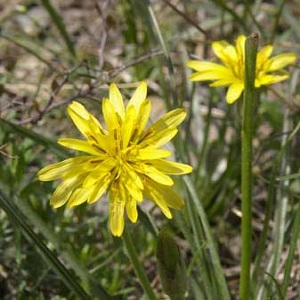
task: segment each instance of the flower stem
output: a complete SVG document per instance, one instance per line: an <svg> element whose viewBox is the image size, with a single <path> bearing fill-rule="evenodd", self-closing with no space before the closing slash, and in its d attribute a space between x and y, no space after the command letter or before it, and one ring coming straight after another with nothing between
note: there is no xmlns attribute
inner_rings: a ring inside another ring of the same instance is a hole
<svg viewBox="0 0 300 300"><path fill-rule="evenodd" d="M242 146L241 178L242 200L242 250L241 267L240 294L240 300L247 300L252 298L251 294L250 277L251 256L252 212L252 146L253 126L255 103L255 85L256 58L258 43L258 34L254 33L246 39L245 46L245 82L243 108L242 135L241 134Z"/></svg>
<svg viewBox="0 0 300 300"><path fill-rule="evenodd" d="M128 253L128 255L134 267L136 273L139 279L144 291L148 297L149 300L157 300L157 299L152 288L148 279L140 262L138 256L137 252L132 241L131 237L126 228L125 229L122 235L122 239Z"/></svg>

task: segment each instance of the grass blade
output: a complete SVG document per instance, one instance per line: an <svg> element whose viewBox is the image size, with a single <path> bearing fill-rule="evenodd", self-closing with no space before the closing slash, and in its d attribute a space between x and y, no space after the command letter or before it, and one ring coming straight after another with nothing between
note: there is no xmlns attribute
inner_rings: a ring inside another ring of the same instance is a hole
<svg viewBox="0 0 300 300"><path fill-rule="evenodd" d="M215 277L219 294L221 298L219 299L225 300L230 299L230 297L228 289L222 267L220 263L220 259L215 247L215 244L206 215L200 200L198 197L197 193L194 188L192 183L189 178L185 175L184 180L185 184L190 195L196 210L200 218L207 241L207 248L209 251L211 259L211 263Z"/></svg>
<svg viewBox="0 0 300 300"><path fill-rule="evenodd" d="M21 213L13 202L9 199L0 191L0 206L6 213L14 223L22 229L28 241L32 243L34 247L36 247L45 259L62 279L65 284L70 290L75 295L81 299L92 299L84 290L80 285L74 275L63 265L49 248L45 244L41 239L30 227L25 220L25 216Z"/></svg>
<svg viewBox="0 0 300 300"><path fill-rule="evenodd" d="M52 151L56 153L60 158L65 158L69 156L69 154L67 150L63 147L58 144L54 141L22 126L15 124L1 118L0 119L0 127L4 130L12 133L16 133L22 137L26 137L33 140L38 142L38 143L47 147L51 147Z"/></svg>
<svg viewBox="0 0 300 300"><path fill-rule="evenodd" d="M62 19L55 9L51 4L49 0L41 0L41 2L44 7L47 11L54 22L64 41L71 55L74 57L76 56L75 50L72 42L68 34L64 23Z"/></svg>

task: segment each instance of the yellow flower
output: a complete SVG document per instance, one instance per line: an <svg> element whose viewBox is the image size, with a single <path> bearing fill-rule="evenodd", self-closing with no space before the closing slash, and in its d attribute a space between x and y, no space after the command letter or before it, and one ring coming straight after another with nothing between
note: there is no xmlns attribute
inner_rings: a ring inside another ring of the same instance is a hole
<svg viewBox="0 0 300 300"><path fill-rule="evenodd" d="M237 38L236 42L236 46L234 46L225 41L212 42L212 49L216 56L221 60L223 64L219 64L210 62L192 60L187 62L187 66L197 71L190 76L190 80L195 81L215 80L215 82L209 85L213 87L230 85L229 86L226 96L227 103L231 104L239 98L244 89L244 77L245 45L246 37L242 35ZM276 83L285 80L289 77L288 73L282 70L286 66L294 62L296 58L296 55L292 53L284 53L270 58L274 48L270 45L267 45L260 50L257 54L255 87L258 88L262 86Z"/></svg>
<svg viewBox="0 0 300 300"><path fill-rule="evenodd" d="M177 175L189 173L193 170L189 165L169 161L164 158L172 155L170 151L159 148L171 140L177 133L177 127L184 119L186 115L183 109L175 109L166 114L147 129L145 129L148 121L151 109L151 102L146 98L147 90L147 84L143 81L138 87L125 108L120 91L114 83L109 86L109 99L103 99L102 108L106 129L101 125L96 118L87 111L84 106L77 102L70 104L68 108L68 112L74 123L85 138L85 141L71 138L60 138L58 143L68 148L84 152L88 155L71 158L45 167L38 172L38 180L47 181L61 179L62 181L53 194L50 201L51 205L56 208L66 204L69 208L85 202L89 204L93 203L103 196L107 190L109 194L109 226L113 235L121 237L124 227L124 209L131 222L135 223L138 217L137 204L143 201L143 195L156 204L168 219L173 217L169 208L180 210L185 205L181 197L172 190L173 181L169 175Z"/></svg>

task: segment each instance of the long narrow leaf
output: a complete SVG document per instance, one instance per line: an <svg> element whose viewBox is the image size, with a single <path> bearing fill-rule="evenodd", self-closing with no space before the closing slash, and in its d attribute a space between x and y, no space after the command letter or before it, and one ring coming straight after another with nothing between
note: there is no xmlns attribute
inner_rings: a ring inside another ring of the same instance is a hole
<svg viewBox="0 0 300 300"><path fill-rule="evenodd" d="M26 137L38 142L38 143L47 147L50 147L52 151L56 153L59 157L64 158L68 157L69 155L67 150L58 144L54 141L40 134L34 132L24 127L10 122L6 120L0 118L0 127L3 130L13 133L16 133L23 137Z"/></svg>
<svg viewBox="0 0 300 300"><path fill-rule="evenodd" d="M211 258L211 262L217 285L218 291L222 300L230 299L230 297L224 274L221 266L219 257L215 247L215 244L206 215L201 203L190 179L185 175L184 180L185 184L190 195L196 210L200 218L202 223L203 229L205 233L207 241L207 249L209 249L210 254Z"/></svg>
<svg viewBox="0 0 300 300"><path fill-rule="evenodd" d="M64 23L62 19L58 13L52 5L49 0L41 0L42 5L43 5L51 17L55 24L55 25L60 33L71 55L74 57L76 56L75 50L72 42L68 34Z"/></svg>
<svg viewBox="0 0 300 300"><path fill-rule="evenodd" d="M291 273L295 256L296 251L300 235L300 225L299 227L300 219L300 205L298 205L298 206L295 219L293 223L291 234L291 238L289 250L287 259L285 264L284 271L284 278L281 286L283 297L287 297L287 291L289 282L291 277Z"/></svg>
<svg viewBox="0 0 300 300"><path fill-rule="evenodd" d="M55 73L60 73L60 71L52 65L52 63L47 60L30 47L24 44L24 42L22 42L10 36L7 36L2 33L0 34L0 38L2 38L19 47L24 49L27 53L33 56L38 60L42 62L50 68L51 70L57 72Z"/></svg>
<svg viewBox="0 0 300 300"><path fill-rule="evenodd" d="M44 258L61 278L65 284L70 290L75 295L81 299L92 299L84 290L80 285L77 280L75 276L59 261L55 254L51 251L34 231L30 227L25 220L25 215L24 217L13 203L10 198L9 200L0 190L0 205L1 207L15 224L21 228L29 242L30 242L37 248Z"/></svg>

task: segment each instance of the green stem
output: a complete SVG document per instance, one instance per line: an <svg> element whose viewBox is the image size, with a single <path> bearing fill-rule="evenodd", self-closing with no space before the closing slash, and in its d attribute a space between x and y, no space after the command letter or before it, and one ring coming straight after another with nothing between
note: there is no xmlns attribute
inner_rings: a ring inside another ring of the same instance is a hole
<svg viewBox="0 0 300 300"><path fill-rule="evenodd" d="M251 245L252 223L252 146L253 126L255 103L254 99L255 93L255 88L254 84L255 80L256 62L256 58L258 43L258 34L253 34L245 40L245 82L243 108L242 135L241 137L242 141L242 166L241 170L242 208L242 249L241 268L240 295L240 299L243 300L251 299L250 275L251 257Z"/></svg>
<svg viewBox="0 0 300 300"><path fill-rule="evenodd" d="M150 284L148 279L141 264L139 260L138 255L133 243L130 235L127 230L126 228L123 233L122 238L123 242L127 250L128 255L134 267L136 273L139 279L144 291L148 297L149 300L157 300L157 299Z"/></svg>

